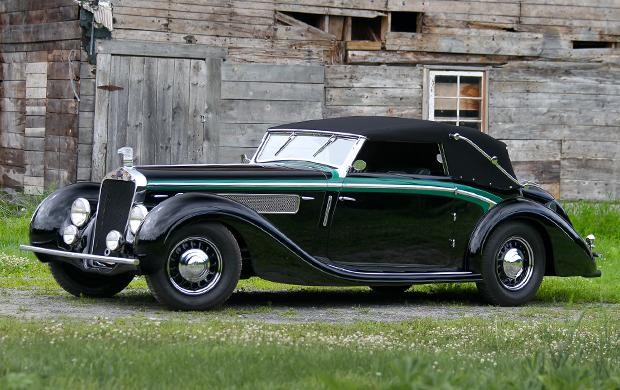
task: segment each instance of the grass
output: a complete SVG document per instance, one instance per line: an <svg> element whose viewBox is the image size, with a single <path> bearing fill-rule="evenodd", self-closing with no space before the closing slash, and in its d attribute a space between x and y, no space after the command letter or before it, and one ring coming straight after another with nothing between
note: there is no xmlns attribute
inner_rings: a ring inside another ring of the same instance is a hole
<svg viewBox="0 0 620 390"><path fill-rule="evenodd" d="M102 318L83 323L66 320L47 323L0 318L0 388L172 388L181 384L187 388L250 388L254 389L323 388L481 388L498 389L507 387L528 389L617 388L620 384L620 333L615 320L593 311L574 321L507 321L497 318L486 320L476 318L445 320L424 319L393 324L362 322L347 325L319 324L272 325L245 321L160 321L140 317L113 321Z"/></svg>
<svg viewBox="0 0 620 390"><path fill-rule="evenodd" d="M366 388L438 388L617 389L620 385L620 204L611 202L577 202L564 205L581 235L593 233L597 236L596 250L604 254L599 264L604 276L596 279L572 278L546 278L534 302L513 319L498 316L436 319L427 318L393 323L357 322L350 324L309 323L275 324L239 319L240 315L251 313L277 314L282 320L295 319L298 313L295 307L274 310L271 302L266 301L247 308L224 308L218 313L179 313L162 320L137 315L111 320L101 316L85 322L70 318L50 320L27 320L12 316L0 316L0 388L166 388L181 385L191 388ZM45 266L16 248L19 243L26 242L29 217L36 203L31 200L0 200L0 286L36 290L47 295L64 294L54 282ZM479 305L473 284L417 285L410 296L416 301L435 302L463 305ZM269 290L300 291L322 288L290 286L253 278L240 283L239 289L246 292ZM138 278L129 286L137 294L144 294L146 287L143 278ZM557 310L559 305L581 314L577 319ZM352 300L353 310L363 314L370 311L365 305L356 306ZM92 304L92 300L78 299L86 305Z"/></svg>

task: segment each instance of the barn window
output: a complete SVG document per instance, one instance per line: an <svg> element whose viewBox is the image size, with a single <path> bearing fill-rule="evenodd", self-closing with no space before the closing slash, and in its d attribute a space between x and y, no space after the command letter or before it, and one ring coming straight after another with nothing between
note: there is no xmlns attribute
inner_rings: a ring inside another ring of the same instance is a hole
<svg viewBox="0 0 620 390"><path fill-rule="evenodd" d="M380 17L373 18L351 17L351 40L356 41L381 41L381 32L382 18Z"/></svg>
<svg viewBox="0 0 620 390"><path fill-rule="evenodd" d="M319 14L315 14L296 12L280 12L283 14L313 27L317 28L321 30L325 30L326 28L325 22L327 16Z"/></svg>
<svg viewBox="0 0 620 390"><path fill-rule="evenodd" d="M422 13L416 12L391 12L390 19L390 32L405 32L416 33L421 31L422 19Z"/></svg>
<svg viewBox="0 0 620 390"><path fill-rule="evenodd" d="M464 126L486 131L487 93L485 71L430 70L428 76L428 119L459 126Z"/></svg>

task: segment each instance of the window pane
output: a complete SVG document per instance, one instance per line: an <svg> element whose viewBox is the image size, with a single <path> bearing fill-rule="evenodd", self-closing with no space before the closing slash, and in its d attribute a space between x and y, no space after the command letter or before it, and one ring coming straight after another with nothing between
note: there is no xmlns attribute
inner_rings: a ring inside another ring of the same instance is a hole
<svg viewBox="0 0 620 390"><path fill-rule="evenodd" d="M450 97L457 97L457 76L439 76L439 75L435 77L435 96Z"/></svg>
<svg viewBox="0 0 620 390"><path fill-rule="evenodd" d="M479 122L462 122L461 120L460 125L460 126L472 128L479 130L480 130L481 123Z"/></svg>
<svg viewBox="0 0 620 390"><path fill-rule="evenodd" d="M459 102L460 117L463 118L480 119L480 105L481 101L472 99L460 99Z"/></svg>
<svg viewBox="0 0 620 390"><path fill-rule="evenodd" d="M467 97L481 97L482 90L481 89L481 85L482 81L481 77L463 76L460 80L460 96Z"/></svg>
<svg viewBox="0 0 620 390"><path fill-rule="evenodd" d="M435 117L455 117L456 119L457 113L457 99L446 99L437 98L435 101L434 113Z"/></svg>
<svg viewBox="0 0 620 390"><path fill-rule="evenodd" d="M438 121L438 122L447 124L456 126L457 124L456 122L452 121Z"/></svg>

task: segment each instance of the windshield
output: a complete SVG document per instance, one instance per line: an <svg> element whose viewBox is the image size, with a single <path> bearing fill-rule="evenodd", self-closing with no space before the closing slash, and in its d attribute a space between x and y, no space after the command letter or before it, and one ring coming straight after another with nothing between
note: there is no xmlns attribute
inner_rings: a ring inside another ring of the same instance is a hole
<svg viewBox="0 0 620 390"><path fill-rule="evenodd" d="M300 132L290 131L292 132L270 132L260 148L255 160L257 162L263 162L289 160L301 160L314 162L338 168L342 166L358 141L357 137L344 135L324 133Z"/></svg>

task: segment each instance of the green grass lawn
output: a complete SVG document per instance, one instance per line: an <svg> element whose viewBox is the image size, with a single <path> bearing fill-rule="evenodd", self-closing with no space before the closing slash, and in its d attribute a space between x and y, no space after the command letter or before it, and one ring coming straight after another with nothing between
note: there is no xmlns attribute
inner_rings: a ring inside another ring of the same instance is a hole
<svg viewBox="0 0 620 390"><path fill-rule="evenodd" d="M172 388L180 385L186 388L331 388L335 389L382 388L440 388L615 389L620 386L620 363L619 330L616 323L602 313L593 312L573 321L516 321L472 319L438 320L425 319L391 324L380 323L271 325L247 321L225 322L202 319L198 321L155 321L144 317L112 321L101 319L79 324L73 321L33 322L0 318L0 388Z"/></svg>
<svg viewBox="0 0 620 390"><path fill-rule="evenodd" d="M112 320L102 317L83 321L67 318L43 321L0 316L0 388L164 388L180 385L190 388L234 387L239 388L451 388L620 389L620 227L620 204L582 202L567 204L566 208L580 234L594 233L597 237L596 250L603 254L599 264L604 277L594 279L574 278L546 278L528 316L518 319L469 317L465 318L423 319L392 323L359 322L351 324L267 324L260 321L215 319L217 313L182 313L165 321L139 315ZM27 240L27 229L33 201L25 201L17 205L0 201L0 286L33 290L48 295L64 294L53 281L46 268L31 256L16 249L17 245ZM448 303L476 306L474 284L415 286L415 297L427 303L438 297L448 297ZM305 288L272 283L253 278L239 284L243 290L288 290ZM558 307L576 307L581 314L579 318L558 317L552 309ZM143 279L138 277L130 287L139 291L146 289Z"/></svg>

